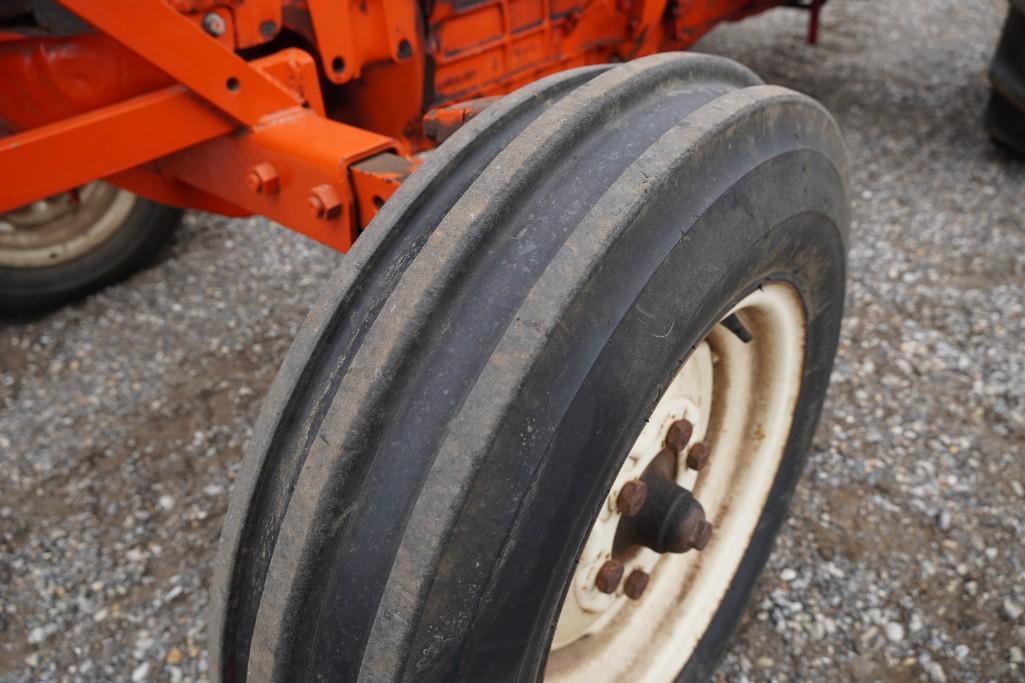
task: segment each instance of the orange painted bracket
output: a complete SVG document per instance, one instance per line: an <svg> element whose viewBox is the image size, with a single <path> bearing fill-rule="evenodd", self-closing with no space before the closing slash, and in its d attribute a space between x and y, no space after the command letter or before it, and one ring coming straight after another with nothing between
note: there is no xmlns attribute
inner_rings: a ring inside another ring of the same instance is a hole
<svg viewBox="0 0 1025 683"><path fill-rule="evenodd" d="M352 29L352 12L347 0L307 0L307 5L323 67L328 79L335 83L343 83L360 76L361 70L361 62L358 47Z"/></svg>
<svg viewBox="0 0 1025 683"><path fill-rule="evenodd" d="M445 141L463 125L499 99L496 95L469 100L445 107L432 109L424 115L422 123L424 135L434 143L439 144Z"/></svg>
<svg viewBox="0 0 1025 683"><path fill-rule="evenodd" d="M338 250L346 251L357 237L360 227L349 174L350 165L396 147L392 138L320 117L308 109L296 108L289 112L239 135L221 137L162 159L158 164L162 172L254 213L263 215Z"/></svg>
<svg viewBox="0 0 1025 683"><path fill-rule="evenodd" d="M415 158L411 159L393 153L385 152L376 155L351 166L350 170L358 214L358 222L361 227L366 227L384 204L419 164L419 160Z"/></svg>
<svg viewBox="0 0 1025 683"><path fill-rule="evenodd" d="M165 204L182 208L200 210L235 217L245 217L251 215L248 211L222 199L173 178L162 175L151 164L137 167L103 178L106 182L144 197L155 197Z"/></svg>
<svg viewBox="0 0 1025 683"><path fill-rule="evenodd" d="M404 61L412 57L413 51L418 43L416 29L416 12L417 2L384 2L384 10L386 26L386 34L385 38L388 42L389 51L393 60L398 61Z"/></svg>
<svg viewBox="0 0 1025 683"><path fill-rule="evenodd" d="M18 134L0 139L0 214L30 202L130 168L170 153L230 132L235 127L225 117L199 103L182 86L172 86L161 90Z"/></svg>
<svg viewBox="0 0 1025 683"><path fill-rule="evenodd" d="M101 31L111 36L238 121L248 125L256 124L261 116L299 104L294 95L210 36L186 17L161 0L132 0L128 2L97 2L93 0L59 0L64 6Z"/></svg>
<svg viewBox="0 0 1025 683"><path fill-rule="evenodd" d="M261 44L273 38L282 27L282 4L280 0L236 0L233 10L235 21L236 42L240 48L250 47Z"/></svg>
<svg viewBox="0 0 1025 683"><path fill-rule="evenodd" d="M101 177L106 177L233 131L236 125L197 99L180 85L166 88L11 136L0 138L0 212L16 208L31 201L73 188ZM290 100L307 101L314 112L323 113L324 109L315 64L311 56L299 49L287 49L255 61L254 67L276 79L291 93ZM159 201L180 204L184 195L179 191L167 193L163 184L137 185L150 191L142 193ZM292 103L287 111L299 109ZM201 206L209 206L212 202L204 201Z"/></svg>

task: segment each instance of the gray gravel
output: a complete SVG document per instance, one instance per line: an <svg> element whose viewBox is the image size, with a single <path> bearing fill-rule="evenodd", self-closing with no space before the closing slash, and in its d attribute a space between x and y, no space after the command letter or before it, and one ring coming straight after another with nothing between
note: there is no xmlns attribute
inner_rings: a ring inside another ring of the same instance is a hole
<svg viewBox="0 0 1025 683"><path fill-rule="evenodd" d="M746 62L771 81L810 93L836 114L848 137L852 154L855 241L846 322L829 404L789 521L719 676L725 680L1023 680L1025 674L1025 364L1025 166L992 147L979 125L987 92L985 72L1006 4L952 0L891 3L835 0L824 12L820 46L803 44L804 16L784 9L715 31L699 47ZM262 396L308 307L340 256L259 220L238 221L193 214L157 266L83 302L36 321L0 327L0 674L2 680L200 680L204 678L206 589L227 493Z"/></svg>

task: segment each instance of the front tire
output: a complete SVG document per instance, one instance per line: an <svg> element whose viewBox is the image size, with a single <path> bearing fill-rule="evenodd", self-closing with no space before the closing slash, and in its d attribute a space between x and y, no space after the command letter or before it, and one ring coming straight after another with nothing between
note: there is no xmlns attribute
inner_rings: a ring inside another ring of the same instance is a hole
<svg viewBox="0 0 1025 683"><path fill-rule="evenodd" d="M836 347L844 293L847 216L843 145L832 117L807 97L761 84L752 73L726 59L676 53L559 75L511 96L465 126L390 200L336 277L334 293L317 305L285 363L262 414L229 510L215 583L212 654L213 673L223 681L348 680L538 680L572 642L548 657L583 552L646 422L688 359L736 312L757 335L759 315L743 309L760 290L785 292L793 336L787 373L792 396L774 408L773 463L744 535L715 537L708 547L741 543L706 622L689 650L649 680L699 679L713 668L772 544L818 419ZM757 393L757 380L774 378L773 353L757 351L744 380ZM735 417L725 422L744 425L738 447L764 436L759 424ZM704 426L713 450L725 447L710 416ZM637 651L612 653L619 666L646 659ZM765 350L773 345L756 337L749 348Z"/></svg>

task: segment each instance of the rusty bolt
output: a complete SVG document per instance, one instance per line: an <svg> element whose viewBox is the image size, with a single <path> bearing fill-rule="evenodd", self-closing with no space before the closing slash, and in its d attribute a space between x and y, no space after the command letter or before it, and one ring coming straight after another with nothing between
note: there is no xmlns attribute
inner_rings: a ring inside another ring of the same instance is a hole
<svg viewBox="0 0 1025 683"><path fill-rule="evenodd" d="M595 585L600 592L607 594L613 594L616 590L622 580L625 569L623 564L616 560L606 560L599 570L595 580Z"/></svg>
<svg viewBox="0 0 1025 683"><path fill-rule="evenodd" d="M648 585L650 577L647 573L641 570L634 570L627 578L624 585L624 593L629 599L636 600L640 599Z"/></svg>
<svg viewBox="0 0 1025 683"><path fill-rule="evenodd" d="M202 20L202 26L206 32L215 37L219 37L224 34L226 27L226 23L223 17L213 11L205 15Z"/></svg>
<svg viewBox="0 0 1025 683"><path fill-rule="evenodd" d="M684 418L673 422L670 426L665 439L665 445L677 455L688 445L693 433L693 424Z"/></svg>
<svg viewBox="0 0 1025 683"><path fill-rule="evenodd" d="M687 467L699 471L704 468L708 461L711 454L711 448L706 442L697 442L689 450L686 460Z"/></svg>
<svg viewBox="0 0 1025 683"><path fill-rule="evenodd" d="M337 191L332 185L326 184L313 187L308 198L308 204L314 216L321 219L330 220L336 218L342 214L342 203Z"/></svg>
<svg viewBox="0 0 1025 683"><path fill-rule="evenodd" d="M252 167L248 170L246 180L251 190L256 193L273 194L277 193L280 189L280 179L274 166L267 162L262 162Z"/></svg>
<svg viewBox="0 0 1025 683"><path fill-rule="evenodd" d="M647 490L647 486L643 481L637 480L633 480L625 483L621 489L616 499L617 507L621 514L627 517L632 517L639 513L645 501Z"/></svg>

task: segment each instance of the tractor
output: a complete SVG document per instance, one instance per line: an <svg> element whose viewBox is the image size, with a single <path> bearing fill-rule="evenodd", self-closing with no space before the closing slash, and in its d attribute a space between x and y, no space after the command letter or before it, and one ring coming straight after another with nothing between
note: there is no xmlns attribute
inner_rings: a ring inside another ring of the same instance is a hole
<svg viewBox="0 0 1025 683"><path fill-rule="evenodd" d="M215 681L514 681L585 682L701 680L713 672L781 526L820 415L838 342L845 290L849 213L845 146L831 114L807 96L763 83L750 69L727 59L682 51L717 24L788 4L808 11L813 42L822 0L5 0L0 3L0 312L23 314L49 309L127 275L150 260L187 209L237 216L261 215L347 255L313 307L269 390L232 494L212 583L209 674ZM991 111L1012 145L1022 101L1011 77Z"/></svg>

